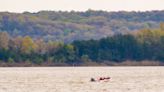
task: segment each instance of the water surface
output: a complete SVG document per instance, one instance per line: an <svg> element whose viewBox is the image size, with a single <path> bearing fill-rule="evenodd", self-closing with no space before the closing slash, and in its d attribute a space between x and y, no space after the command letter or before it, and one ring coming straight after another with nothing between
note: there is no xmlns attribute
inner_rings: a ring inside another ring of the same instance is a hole
<svg viewBox="0 0 164 92"><path fill-rule="evenodd" d="M24 68L20 68L14 67L16 68L0 68L0 92L164 92L164 67L39 67L33 68L29 67ZM108 82L90 82L90 77L98 78L102 76L110 76L112 79Z"/></svg>

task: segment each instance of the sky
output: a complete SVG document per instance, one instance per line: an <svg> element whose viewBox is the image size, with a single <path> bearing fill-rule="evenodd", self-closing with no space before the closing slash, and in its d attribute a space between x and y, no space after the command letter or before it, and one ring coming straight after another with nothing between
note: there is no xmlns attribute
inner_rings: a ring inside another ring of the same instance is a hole
<svg viewBox="0 0 164 92"><path fill-rule="evenodd" d="M24 11L33 12L37 12L42 10L59 11L59 10L64 11L72 11L70 10L79 11L85 11L89 9L96 10L113 11L123 11L121 10L128 11L142 11L159 10L164 10L164 0L0 0L0 11L2 12L6 11L11 12L26 12Z"/></svg>

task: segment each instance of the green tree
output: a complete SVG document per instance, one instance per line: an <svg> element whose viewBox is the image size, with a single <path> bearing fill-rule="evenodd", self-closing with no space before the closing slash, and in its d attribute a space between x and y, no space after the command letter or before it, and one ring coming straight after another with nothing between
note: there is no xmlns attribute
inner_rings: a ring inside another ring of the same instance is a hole
<svg viewBox="0 0 164 92"><path fill-rule="evenodd" d="M14 59L10 57L9 59L8 57L8 62L9 64L13 64L14 63Z"/></svg>
<svg viewBox="0 0 164 92"><path fill-rule="evenodd" d="M85 63L90 61L89 56L87 55L82 55L81 58L81 60Z"/></svg>
<svg viewBox="0 0 164 92"><path fill-rule="evenodd" d="M38 57L37 56L34 60L34 63L39 65L43 63L43 59Z"/></svg>

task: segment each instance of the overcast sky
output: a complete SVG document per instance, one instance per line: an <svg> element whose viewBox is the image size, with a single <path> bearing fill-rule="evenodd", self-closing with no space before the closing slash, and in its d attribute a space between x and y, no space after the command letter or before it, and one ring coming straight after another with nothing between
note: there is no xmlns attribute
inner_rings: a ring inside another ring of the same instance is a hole
<svg viewBox="0 0 164 92"><path fill-rule="evenodd" d="M0 0L0 11L18 12L25 12L23 11L36 12L42 10L52 10L59 11L57 10L68 11L72 10L79 11L85 11L89 9L98 10L115 11L125 10L126 11L139 11L156 10L164 10L164 0Z"/></svg>

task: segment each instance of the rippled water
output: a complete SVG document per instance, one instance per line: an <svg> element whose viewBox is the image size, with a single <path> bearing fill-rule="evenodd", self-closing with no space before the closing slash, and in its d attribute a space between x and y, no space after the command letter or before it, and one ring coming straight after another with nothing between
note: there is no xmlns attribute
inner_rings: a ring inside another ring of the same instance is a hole
<svg viewBox="0 0 164 92"><path fill-rule="evenodd" d="M30 68L0 68L0 92L164 92L164 67L42 67L32 68L28 67ZM106 76L110 76L111 80L108 82L90 82L90 78L92 77L97 78Z"/></svg>

